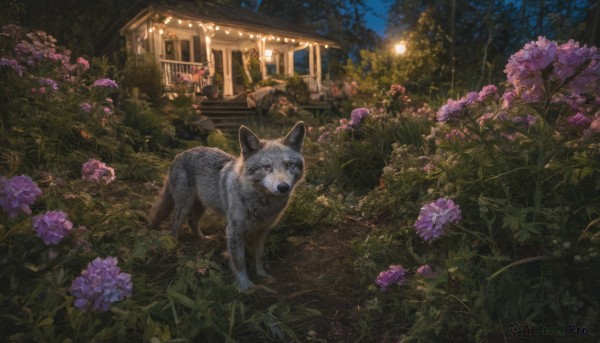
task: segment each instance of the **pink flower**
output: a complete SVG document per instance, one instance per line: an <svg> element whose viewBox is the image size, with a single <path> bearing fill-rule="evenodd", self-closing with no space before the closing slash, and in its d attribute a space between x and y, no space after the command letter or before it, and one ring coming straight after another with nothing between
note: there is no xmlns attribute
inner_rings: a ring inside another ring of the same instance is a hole
<svg viewBox="0 0 600 343"><path fill-rule="evenodd" d="M95 159L91 159L82 165L82 179L88 181L99 183L102 181L106 184L108 184L115 180L115 173L113 168L109 167L105 164Z"/></svg>
<svg viewBox="0 0 600 343"><path fill-rule="evenodd" d="M600 116L596 116L592 121L589 128L592 132L596 133L600 133Z"/></svg>
<svg viewBox="0 0 600 343"><path fill-rule="evenodd" d="M81 109L82 110L87 113L90 113L92 109L92 105L91 104L87 102L82 102L84 103L80 103L79 106Z"/></svg>
<svg viewBox="0 0 600 343"><path fill-rule="evenodd" d="M482 102L488 99L497 99L498 95L498 90L496 86L494 85L485 85L478 94L478 100Z"/></svg>
<svg viewBox="0 0 600 343"><path fill-rule="evenodd" d="M520 50L509 58L509 61L504 70L507 75L507 80L515 89L517 94L522 94L526 89L528 93L528 99L539 99L543 90L543 83L542 72L553 63L558 53L558 48L556 43L549 41L544 37L540 36L536 42L531 42L527 44Z"/></svg>
<svg viewBox="0 0 600 343"><path fill-rule="evenodd" d="M485 113L479 117L477 121L480 126L483 126L494 119L494 114L492 113Z"/></svg>
<svg viewBox="0 0 600 343"><path fill-rule="evenodd" d="M509 108L517 97L517 96L512 89L506 89L502 97L502 108L505 109Z"/></svg>
<svg viewBox="0 0 600 343"><path fill-rule="evenodd" d="M77 64L82 67L84 71L90 69L90 65L88 61L86 59L82 57L78 57L77 60Z"/></svg>
<svg viewBox="0 0 600 343"><path fill-rule="evenodd" d="M457 129L452 129L450 132L445 135L445 139L447 140L458 141L462 141L466 140L466 136L464 132ZM467 131L466 128L465 131Z"/></svg>
<svg viewBox="0 0 600 343"><path fill-rule="evenodd" d="M405 93L406 91L405 87L399 84L394 84L396 85L392 85L390 88L389 94L393 97L397 97L400 95Z"/></svg>

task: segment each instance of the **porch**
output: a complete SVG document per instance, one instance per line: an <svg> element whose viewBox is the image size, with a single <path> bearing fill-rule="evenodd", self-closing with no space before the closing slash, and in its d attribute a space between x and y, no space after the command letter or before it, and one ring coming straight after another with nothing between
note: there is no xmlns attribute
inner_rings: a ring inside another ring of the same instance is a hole
<svg viewBox="0 0 600 343"><path fill-rule="evenodd" d="M174 60L159 59L161 74L161 80L166 89L173 89L178 85L184 84L189 85L191 89L197 94L201 93L206 86L217 85L221 91L225 88L224 85L214 82L213 77L210 73L210 68L206 63L178 61ZM298 76L308 87L311 92L318 92L322 90L322 86L321 81L317 75L313 75L306 74ZM232 78L231 83L231 94L224 93L222 97L227 98L235 97L237 95L235 90L244 85L237 84Z"/></svg>
<svg viewBox="0 0 600 343"><path fill-rule="evenodd" d="M197 92L207 86L218 86L221 98L228 99L246 90L247 85L252 85L275 76L288 76L299 75L313 93L319 93L323 90L321 56L323 51L331 47L337 47L336 43L315 34L272 18L267 18L256 13L224 5L207 6L202 9L188 5L169 6L156 3L149 6L128 22L120 31L125 40L127 49L137 55L151 54L160 64L164 86L169 87L182 83L191 83Z"/></svg>

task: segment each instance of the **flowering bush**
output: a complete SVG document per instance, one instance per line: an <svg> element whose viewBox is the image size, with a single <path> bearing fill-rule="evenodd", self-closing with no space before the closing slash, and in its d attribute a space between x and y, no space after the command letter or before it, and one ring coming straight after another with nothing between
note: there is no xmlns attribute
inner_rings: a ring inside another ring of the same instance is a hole
<svg viewBox="0 0 600 343"><path fill-rule="evenodd" d="M87 311L91 307L92 310L102 312L107 311L113 303L132 296L132 289L131 274L123 273L117 265L117 259L110 256L104 259L98 257L88 264L86 268L81 272L81 276L77 277L71 284L70 291L75 298L74 305L83 311Z"/></svg>
<svg viewBox="0 0 600 343"><path fill-rule="evenodd" d="M19 210L29 215L31 214L31 210L29 206L33 204L38 196L42 194L42 192L35 182L28 176L22 175L7 179L0 176L0 205L9 216L14 218L18 215Z"/></svg>
<svg viewBox="0 0 600 343"><path fill-rule="evenodd" d="M383 265L397 260L423 277L412 279L397 293L402 299L390 299L388 294L376 293L386 299L378 309L397 319L414 313L413 323L405 338L426 337L434 341L457 337L475 341L493 337L513 323L547 322L559 325L568 321L588 328L597 326L594 307L600 306L600 298L592 291L600 286L594 272L600 256L599 224L600 182L600 100L600 54L595 47L581 46L573 41L561 44L540 37L537 41L529 43L511 57L506 65L507 83L504 91L491 84L476 92L470 92L458 99L449 99L439 108L424 150L411 145L396 144L382 175L380 186L363 199L358 210L373 219L386 218L392 222L392 229L372 235L362 245L369 248L358 260L367 275L377 273L371 264ZM440 331L431 332L430 322L435 322ZM447 226L459 222L449 236ZM434 240L436 244L422 244Z"/></svg>
<svg viewBox="0 0 600 343"><path fill-rule="evenodd" d="M36 231L37 236L41 238L46 245L58 245L62 240L73 228L73 224L67 218L66 212L58 211L50 211L33 217L32 222L33 229Z"/></svg>
<svg viewBox="0 0 600 343"><path fill-rule="evenodd" d="M115 180L115 174L114 169L106 165L106 164L95 159L91 159L82 165L82 179L88 181L99 183L103 182L104 184L108 184Z"/></svg>

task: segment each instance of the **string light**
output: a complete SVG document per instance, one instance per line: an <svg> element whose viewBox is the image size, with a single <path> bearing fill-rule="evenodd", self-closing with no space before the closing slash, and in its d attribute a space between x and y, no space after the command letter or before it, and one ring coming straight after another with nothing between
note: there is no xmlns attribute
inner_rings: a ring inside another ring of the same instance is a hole
<svg viewBox="0 0 600 343"><path fill-rule="evenodd" d="M225 34L230 35L232 30L236 30L240 38L246 35L251 39L260 39L263 43L268 39L270 41L276 40L278 42L292 43L296 44L296 39L289 37L284 37L272 35L268 35L264 36L260 34L247 32L238 29L234 29L226 26L223 30ZM198 26L206 30L213 31L211 30L220 31L222 28L218 25L205 25L200 21L198 21ZM154 25L146 31L151 33L157 31L161 35L165 34L165 30L163 29L162 24L158 24L158 28ZM297 44L306 46L304 47L312 46L319 43L299 40ZM164 20L164 25L168 25L174 18L170 16ZM188 20L188 27L192 28L194 23L190 20ZM178 25L183 23L182 19L177 19ZM323 45L326 49L329 48L329 44L325 44Z"/></svg>

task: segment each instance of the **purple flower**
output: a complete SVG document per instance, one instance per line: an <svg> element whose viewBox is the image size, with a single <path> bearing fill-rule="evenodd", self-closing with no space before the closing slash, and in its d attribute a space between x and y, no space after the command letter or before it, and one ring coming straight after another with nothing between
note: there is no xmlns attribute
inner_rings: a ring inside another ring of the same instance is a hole
<svg viewBox="0 0 600 343"><path fill-rule="evenodd" d="M349 125L355 128L363 121L363 119L369 116L369 110L366 108L357 108L351 111L351 119L349 123Z"/></svg>
<svg viewBox="0 0 600 343"><path fill-rule="evenodd" d="M466 94L462 99L464 99L465 103L465 105L469 105L479 100L479 93L477 92L470 92Z"/></svg>
<svg viewBox="0 0 600 343"><path fill-rule="evenodd" d="M425 278L434 278L438 276L439 274L438 272L434 272L428 264L424 264L417 269L416 273L421 276Z"/></svg>
<svg viewBox="0 0 600 343"><path fill-rule="evenodd" d="M61 211L49 211L44 214L36 215L32 220L33 229L37 232L37 236L41 238L46 245L56 245L71 231L73 224L67 219L67 215Z"/></svg>
<svg viewBox="0 0 600 343"><path fill-rule="evenodd" d="M406 274L407 270L400 265L390 265L388 270L380 272L376 280L376 284L380 286L380 291L386 291L388 287L394 284L401 285L406 282Z"/></svg>
<svg viewBox="0 0 600 343"><path fill-rule="evenodd" d="M574 115L567 118L568 123L572 125L579 126L583 126L588 127L591 123L591 119L580 113L578 113Z"/></svg>
<svg viewBox="0 0 600 343"><path fill-rule="evenodd" d="M116 89L118 88L118 86L116 82L110 79L106 78L102 78L97 80L92 84L92 87L104 87Z"/></svg>
<svg viewBox="0 0 600 343"><path fill-rule="evenodd" d="M38 80L41 86L48 86L55 90L59 89L58 88L58 84L53 80L49 78L39 78Z"/></svg>
<svg viewBox="0 0 600 343"><path fill-rule="evenodd" d="M108 184L115 180L115 173L113 168L107 166L106 164L95 159L91 159L82 165L82 179L88 181L99 183L103 180L105 184Z"/></svg>
<svg viewBox="0 0 600 343"><path fill-rule="evenodd" d="M508 83L513 85L518 94L525 90L531 92L530 98L534 98L542 92L543 79L542 78L542 71L546 69L551 63L553 63L558 52L558 48L556 43L550 41L545 38L540 36L536 42L531 42L525 45L523 49L512 55L509 59L509 61L504 70L507 75L507 79Z"/></svg>
<svg viewBox="0 0 600 343"><path fill-rule="evenodd" d="M29 206L33 204L38 196L42 194L42 192L35 182L28 176L22 175L7 179L0 176L0 205L11 218L17 217L19 210L20 210L29 215L31 214L31 210Z"/></svg>
<svg viewBox="0 0 600 343"><path fill-rule="evenodd" d="M488 99L489 98L497 98L498 94L498 90L496 86L494 85L485 85L478 94L478 100L482 102Z"/></svg>
<svg viewBox="0 0 600 343"><path fill-rule="evenodd" d="M0 61L0 67L9 67L15 70L19 76L22 76L24 71L26 70L26 67L19 65L18 61L14 59L1 58Z"/></svg>
<svg viewBox="0 0 600 343"><path fill-rule="evenodd" d="M421 209L417 220L414 225L418 235L422 237L424 240L429 241L445 234L444 228L447 224L460 222L461 218L461 214L460 207L454 203L451 199L440 198L435 201L424 205Z"/></svg>
<svg viewBox="0 0 600 343"><path fill-rule="evenodd" d="M570 77L575 76L579 70L580 74L570 82L569 87L573 93L584 93L587 86L594 83L598 76L598 62L600 55L596 47L587 48L587 46L580 47L578 42L571 40L559 46L557 56L551 78L563 82ZM583 64L590 59L590 63L584 70L580 70Z"/></svg>
<svg viewBox="0 0 600 343"><path fill-rule="evenodd" d="M460 116L460 114L464 108L465 102L463 101L456 101L452 99L448 99L447 104L442 106L438 111L436 117L438 122L446 122L452 119Z"/></svg>
<svg viewBox="0 0 600 343"><path fill-rule="evenodd" d="M90 113L92 109L92 105L91 104L87 102L84 102L79 104L80 109L87 113Z"/></svg>
<svg viewBox="0 0 600 343"><path fill-rule="evenodd" d="M516 116L511 119L511 120L515 125L520 126L526 129L527 129L531 126L532 126L536 123L537 119L535 116L531 115L525 115L521 116Z"/></svg>
<svg viewBox="0 0 600 343"><path fill-rule="evenodd" d="M77 277L72 283L70 290L75 299L74 306L85 312L91 307L94 311L104 312L108 310L112 303L119 301L132 296L132 288L131 275L127 273L122 273L119 267L117 267L117 259L113 257L109 256L104 259L98 257L88 264L86 269L81 272L81 276Z"/></svg>

